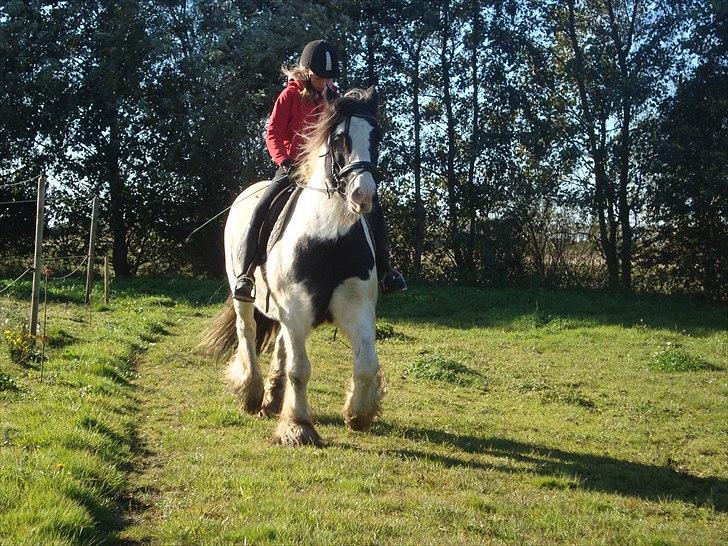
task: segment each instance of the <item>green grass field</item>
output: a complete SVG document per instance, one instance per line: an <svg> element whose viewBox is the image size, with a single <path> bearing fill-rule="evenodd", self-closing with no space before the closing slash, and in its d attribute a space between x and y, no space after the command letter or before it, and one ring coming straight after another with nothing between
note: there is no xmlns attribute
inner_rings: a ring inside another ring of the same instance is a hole
<svg viewBox="0 0 728 546"><path fill-rule="evenodd" d="M5 544L246 544L473 544L478 543L725 544L728 539L728 340L726 308L683 299L622 296L608 293L420 287L381 303L378 351L389 385L381 420L366 434L345 429L340 413L351 368L351 355L345 341L326 325L310 338L309 352L313 366L309 397L327 447L288 449L267 444L275 422L243 415L222 383L223 364L201 359L191 351L222 299L216 282L139 280L117 284L110 305L83 307L79 282L53 281L48 312L48 358L41 371L37 362L24 367L12 362L6 346L0 346L0 543ZM0 330L22 323L27 313L28 284L0 296Z"/></svg>

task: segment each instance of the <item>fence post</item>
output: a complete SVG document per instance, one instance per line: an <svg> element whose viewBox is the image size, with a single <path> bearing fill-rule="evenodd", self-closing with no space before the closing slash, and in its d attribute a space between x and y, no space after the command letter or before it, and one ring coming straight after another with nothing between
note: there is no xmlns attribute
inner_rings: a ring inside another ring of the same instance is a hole
<svg viewBox="0 0 728 546"><path fill-rule="evenodd" d="M93 198L90 236L89 243L88 260L86 281L85 302L87 305L90 301L90 296L93 283L95 255L95 246L97 229L98 215L98 195Z"/></svg>
<svg viewBox="0 0 728 546"><path fill-rule="evenodd" d="M34 337L37 333L38 309L39 303L40 280L42 273L42 248L44 224L44 213L46 182L45 175L38 176L36 225L33 273L32 294L30 321L30 332Z"/></svg>
<svg viewBox="0 0 728 546"><path fill-rule="evenodd" d="M110 293L110 275L109 260L108 255L104 255L104 300L105 304L109 305Z"/></svg>

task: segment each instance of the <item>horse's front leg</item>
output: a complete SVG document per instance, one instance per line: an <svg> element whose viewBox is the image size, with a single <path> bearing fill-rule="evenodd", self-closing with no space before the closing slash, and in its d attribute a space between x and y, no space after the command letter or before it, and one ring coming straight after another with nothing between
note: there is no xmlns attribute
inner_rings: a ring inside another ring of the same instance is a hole
<svg viewBox="0 0 728 546"><path fill-rule="evenodd" d="M307 387L311 372L311 365L306 352L305 342L307 332L305 328L298 327L282 324L282 334L284 343L286 359L286 380L283 404L272 442L288 446L311 445L320 446L323 442L314 427L307 399Z"/></svg>
<svg viewBox="0 0 728 546"><path fill-rule="evenodd" d="M335 298L333 307L335 323L350 340L354 355L353 374L343 412L343 416L348 426L353 430L367 430L381 411L381 402L384 392L384 384L375 347L375 339L376 333L374 304L369 301L363 301L356 306L357 298L343 297L347 293L342 290L342 297Z"/></svg>

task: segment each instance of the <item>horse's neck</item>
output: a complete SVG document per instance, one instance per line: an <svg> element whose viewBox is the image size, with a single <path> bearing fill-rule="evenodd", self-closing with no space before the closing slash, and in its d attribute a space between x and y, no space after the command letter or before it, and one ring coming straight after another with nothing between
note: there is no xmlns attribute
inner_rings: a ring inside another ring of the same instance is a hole
<svg viewBox="0 0 728 546"><path fill-rule="evenodd" d="M345 199L337 193L332 191L326 180L325 157L319 157L316 165L299 200L296 213L300 212L299 220L308 225L306 231L308 235L317 235L323 238L331 238L341 234L346 231L358 220L358 216L349 212Z"/></svg>

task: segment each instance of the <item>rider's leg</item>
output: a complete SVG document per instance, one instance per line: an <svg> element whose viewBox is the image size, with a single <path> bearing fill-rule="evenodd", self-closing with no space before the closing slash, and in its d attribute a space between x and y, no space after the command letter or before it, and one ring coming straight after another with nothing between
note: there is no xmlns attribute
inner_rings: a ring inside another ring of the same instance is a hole
<svg viewBox="0 0 728 546"><path fill-rule="evenodd" d="M241 272L237 277L236 285L233 291L233 298L242 301L251 302L255 299L252 294L255 285L253 275L257 265L255 261L258 253L258 240L261 228L272 202L280 192L291 184L287 169L280 168L259 201L251 217L245 238L241 240L238 250L239 262L242 266Z"/></svg>
<svg viewBox="0 0 728 546"><path fill-rule="evenodd" d="M382 293L386 295L407 289L406 282L400 273L391 267L390 256L390 247L388 233L382 209L378 197L375 196L371 213L369 215L370 225L374 240L375 246L375 256L377 267L377 273Z"/></svg>

